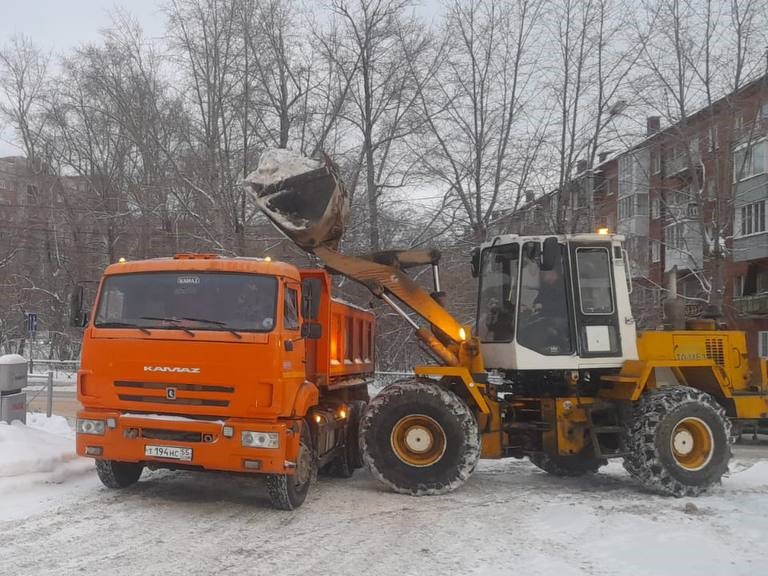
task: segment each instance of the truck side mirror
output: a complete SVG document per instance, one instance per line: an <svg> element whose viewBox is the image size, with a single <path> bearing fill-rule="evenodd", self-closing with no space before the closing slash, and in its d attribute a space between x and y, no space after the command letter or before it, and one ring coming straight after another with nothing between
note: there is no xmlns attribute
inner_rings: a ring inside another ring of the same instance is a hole
<svg viewBox="0 0 768 576"><path fill-rule="evenodd" d="M549 237L543 241L541 269L545 271L553 270L560 255L560 248L558 239L555 237Z"/></svg>
<svg viewBox="0 0 768 576"><path fill-rule="evenodd" d="M322 324L315 322L304 322L301 327L301 334L302 338L313 340L319 339L322 335Z"/></svg>
<svg viewBox="0 0 768 576"><path fill-rule="evenodd" d="M87 323L87 312L84 311L84 289L82 285L77 285L70 296L69 309L69 322L71 327L84 327Z"/></svg>
<svg viewBox="0 0 768 576"><path fill-rule="evenodd" d="M317 320L319 313L320 300L322 289L322 281L318 278L307 278L302 281L302 317L306 320Z"/></svg>
<svg viewBox="0 0 768 576"><path fill-rule="evenodd" d="M476 247L472 250L471 257L471 274L473 278L477 278L479 276L480 268L480 247Z"/></svg>

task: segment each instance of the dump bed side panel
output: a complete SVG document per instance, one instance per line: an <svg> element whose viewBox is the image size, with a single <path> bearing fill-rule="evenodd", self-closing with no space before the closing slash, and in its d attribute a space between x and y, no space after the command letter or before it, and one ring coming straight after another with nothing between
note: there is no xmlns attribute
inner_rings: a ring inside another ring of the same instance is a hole
<svg viewBox="0 0 768 576"><path fill-rule="evenodd" d="M359 385L362 379L372 377L374 370L374 337L375 319L372 313L346 303L332 299L330 293L331 287L330 276L323 270L300 270L304 287L307 280L314 280L314 290L320 289L319 300L319 306L317 319L303 319L318 322L323 326L321 338L314 340L306 340L306 356L307 378L321 387L340 387L347 383L351 385Z"/></svg>
<svg viewBox="0 0 768 576"><path fill-rule="evenodd" d="M330 365L330 381L339 380L352 376L367 376L372 374L374 370L374 317L371 313L332 299L330 309L330 347L329 351Z"/></svg>

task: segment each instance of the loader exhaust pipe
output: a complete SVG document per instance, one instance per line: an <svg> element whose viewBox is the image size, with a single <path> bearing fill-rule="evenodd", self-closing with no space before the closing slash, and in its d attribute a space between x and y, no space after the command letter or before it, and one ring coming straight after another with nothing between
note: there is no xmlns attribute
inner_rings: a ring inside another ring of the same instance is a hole
<svg viewBox="0 0 768 576"><path fill-rule="evenodd" d="M349 210L348 198L335 166L327 155L321 160L310 159L286 149L267 149L261 156L257 169L246 177L243 183L245 190L252 195L258 207L278 229L302 249L311 252L320 245L336 250L344 230Z"/></svg>

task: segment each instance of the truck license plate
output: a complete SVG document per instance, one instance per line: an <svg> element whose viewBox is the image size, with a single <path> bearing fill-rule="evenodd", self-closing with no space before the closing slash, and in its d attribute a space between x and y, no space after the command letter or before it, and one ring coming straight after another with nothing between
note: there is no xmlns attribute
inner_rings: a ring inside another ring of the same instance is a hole
<svg viewBox="0 0 768 576"><path fill-rule="evenodd" d="M193 450L190 448L167 446L145 445L145 456L159 458L163 458L187 461L191 461L192 459Z"/></svg>

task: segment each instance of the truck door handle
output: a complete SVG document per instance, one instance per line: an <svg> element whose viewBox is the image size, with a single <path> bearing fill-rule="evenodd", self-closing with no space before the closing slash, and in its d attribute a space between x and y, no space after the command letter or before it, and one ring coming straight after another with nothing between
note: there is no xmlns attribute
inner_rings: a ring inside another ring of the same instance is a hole
<svg viewBox="0 0 768 576"><path fill-rule="evenodd" d="M294 341L289 339L284 341L284 347L285 351L289 351L287 352L293 351L294 347Z"/></svg>

